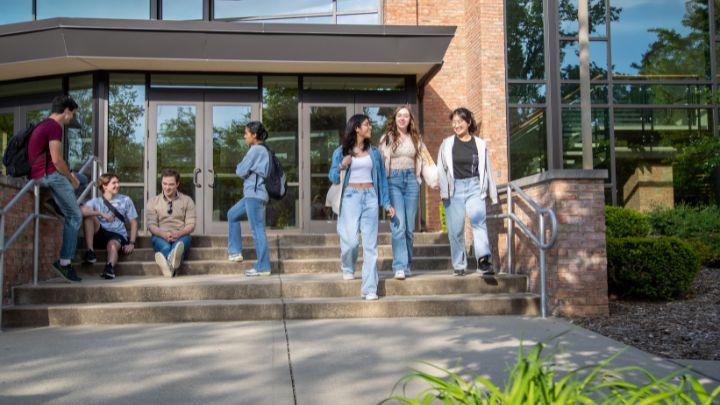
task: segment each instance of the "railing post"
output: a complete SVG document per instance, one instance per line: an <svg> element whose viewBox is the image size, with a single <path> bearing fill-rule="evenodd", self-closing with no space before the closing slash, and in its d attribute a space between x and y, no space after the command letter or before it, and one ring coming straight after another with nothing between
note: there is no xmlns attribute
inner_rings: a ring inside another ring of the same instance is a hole
<svg viewBox="0 0 720 405"><path fill-rule="evenodd" d="M512 216L513 211L512 194L512 189L509 181L506 187L507 187L507 210L508 214L507 223L507 250L508 274L514 274L513 267L512 255L513 245L513 234L514 222Z"/></svg>
<svg viewBox="0 0 720 405"><path fill-rule="evenodd" d="M37 285L38 281L39 257L39 246L40 224L40 187L37 181L34 185L34 223L34 230L33 253L33 285Z"/></svg>
<svg viewBox="0 0 720 405"><path fill-rule="evenodd" d="M93 159L92 170L92 179L93 185L97 185L99 166L98 160L97 159ZM97 187L92 186L92 199L97 198Z"/></svg>
<svg viewBox="0 0 720 405"><path fill-rule="evenodd" d="M545 250L542 246L544 245L545 241L545 235L544 214L539 212L539 229L540 243L541 243L539 255L540 263L540 276L541 298L541 312L542 318L546 318L546 309L547 305L546 300L546 263Z"/></svg>

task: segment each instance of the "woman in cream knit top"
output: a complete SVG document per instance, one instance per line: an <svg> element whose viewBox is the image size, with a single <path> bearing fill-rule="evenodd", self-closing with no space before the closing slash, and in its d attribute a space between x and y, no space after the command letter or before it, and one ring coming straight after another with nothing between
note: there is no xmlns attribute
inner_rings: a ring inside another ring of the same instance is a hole
<svg viewBox="0 0 720 405"><path fill-rule="evenodd" d="M420 186L423 177L430 187L437 188L438 182L437 169L426 147L422 142L413 116L409 106L405 105L398 108L388 122L386 133L379 141L379 146L388 179L388 186L391 204L395 209L395 216L389 221L392 234L393 263L392 268L395 273L395 278L402 280L411 275L414 230L417 215Z"/></svg>

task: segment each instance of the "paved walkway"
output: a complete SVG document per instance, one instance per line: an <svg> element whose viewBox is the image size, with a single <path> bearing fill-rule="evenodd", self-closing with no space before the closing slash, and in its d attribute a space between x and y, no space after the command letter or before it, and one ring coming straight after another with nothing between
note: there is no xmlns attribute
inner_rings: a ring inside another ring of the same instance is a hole
<svg viewBox="0 0 720 405"><path fill-rule="evenodd" d="M557 319L509 317L458 317L454 318L420 318L287 321L287 331L282 322L247 322L75 327L13 330L0 333L0 403L103 404L216 404L373 404L388 396L395 382L421 359L465 373L480 372L499 384L503 379L506 366L514 361L520 341L529 345L567 331L556 342L559 347L558 361L573 366L593 364L622 349L628 348L615 365L640 365L661 376L684 367L680 362L661 359ZM720 384L719 362L693 362L705 384L715 386Z"/></svg>

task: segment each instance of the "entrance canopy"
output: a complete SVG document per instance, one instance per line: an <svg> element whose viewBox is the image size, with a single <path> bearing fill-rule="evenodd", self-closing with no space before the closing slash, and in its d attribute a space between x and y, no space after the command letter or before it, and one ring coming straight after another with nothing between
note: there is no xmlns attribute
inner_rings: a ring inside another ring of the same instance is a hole
<svg viewBox="0 0 720 405"><path fill-rule="evenodd" d="M93 70L140 70L226 72L381 74L411 74L420 79L443 60L444 55L455 32L455 27L340 25L241 23L194 21L161 21L58 18L0 26L0 81Z"/></svg>

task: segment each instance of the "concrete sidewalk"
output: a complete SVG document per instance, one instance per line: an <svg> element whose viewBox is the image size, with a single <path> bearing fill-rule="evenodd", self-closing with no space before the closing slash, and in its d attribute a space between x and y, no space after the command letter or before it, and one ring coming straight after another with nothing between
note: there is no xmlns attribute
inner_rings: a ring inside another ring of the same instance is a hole
<svg viewBox="0 0 720 405"><path fill-rule="evenodd" d="M283 322L194 323L117 326L92 326L14 330L0 333L0 403L103 404L171 403L194 404L222 403L233 404L373 404L387 397L396 381L421 359L468 375L476 372L488 376L497 383L504 381L506 367L514 362L520 340L527 346L569 330L550 346L559 345L558 360L563 364L573 366L594 364L627 346L557 319L509 317L455 317L447 318L349 319L287 322L290 355ZM683 368L681 362L665 360L629 347L613 365L640 365L660 376ZM717 362L701 362L700 378L709 386L719 386L720 372Z"/></svg>

